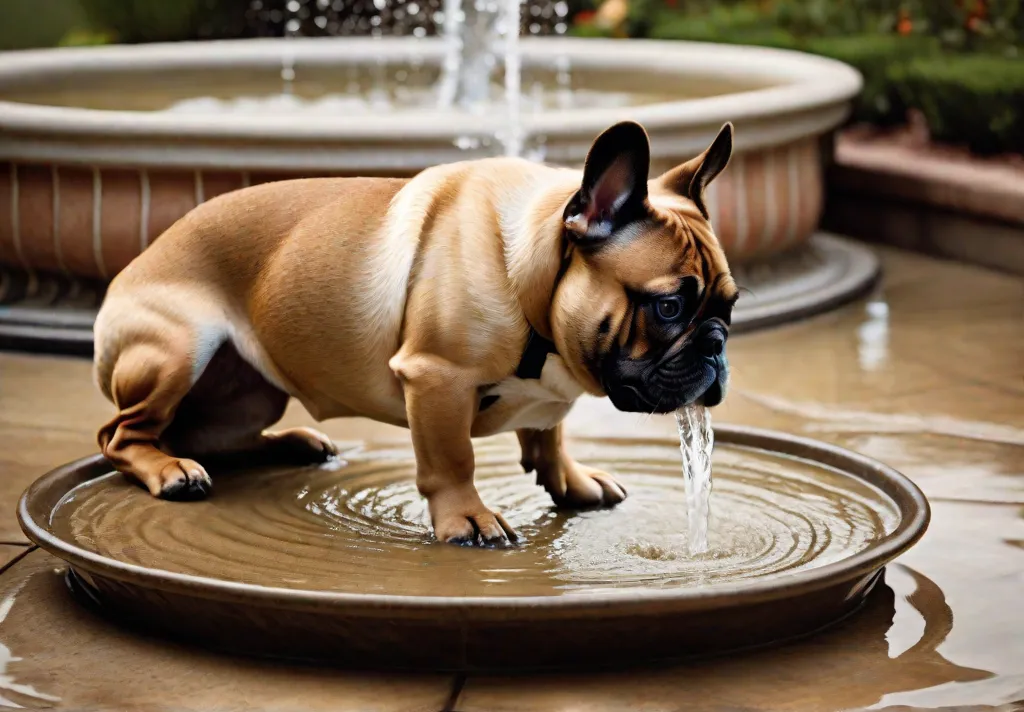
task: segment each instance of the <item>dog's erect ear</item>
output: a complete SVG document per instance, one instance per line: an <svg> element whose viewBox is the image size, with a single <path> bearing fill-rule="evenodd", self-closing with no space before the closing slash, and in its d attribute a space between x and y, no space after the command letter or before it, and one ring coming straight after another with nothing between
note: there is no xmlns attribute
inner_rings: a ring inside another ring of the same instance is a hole
<svg viewBox="0 0 1024 712"><path fill-rule="evenodd" d="M587 156L581 189L570 202L564 213L564 223L570 237L582 243L599 242L610 237L614 230L642 212L648 189L647 185L650 162L650 144L645 130L636 122L622 122L606 130L596 139Z"/></svg>
<svg viewBox="0 0 1024 712"><path fill-rule="evenodd" d="M692 200L706 220L709 214L704 201L704 192L707 187L726 167L731 157L733 145L733 127L731 123L725 123L710 146L700 155L660 176L658 180L672 190Z"/></svg>

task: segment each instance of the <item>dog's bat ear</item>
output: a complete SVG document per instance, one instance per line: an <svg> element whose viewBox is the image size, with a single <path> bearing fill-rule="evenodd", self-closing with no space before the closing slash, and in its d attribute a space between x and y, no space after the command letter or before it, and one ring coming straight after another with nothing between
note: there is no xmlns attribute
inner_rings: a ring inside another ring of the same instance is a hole
<svg viewBox="0 0 1024 712"><path fill-rule="evenodd" d="M610 237L615 228L629 221L632 216L641 214L647 194L647 183L650 164L650 145L646 131L636 122L622 122L606 130L596 139L587 156L581 188L567 206L563 217L566 230L572 239L585 243L599 242Z"/></svg>
<svg viewBox="0 0 1024 712"><path fill-rule="evenodd" d="M709 215L704 199L705 188L726 168L732 154L733 146L733 127L731 123L725 123L712 143L703 153L687 162L670 170L658 178L662 184L679 194L692 200L705 219L709 219Z"/></svg>

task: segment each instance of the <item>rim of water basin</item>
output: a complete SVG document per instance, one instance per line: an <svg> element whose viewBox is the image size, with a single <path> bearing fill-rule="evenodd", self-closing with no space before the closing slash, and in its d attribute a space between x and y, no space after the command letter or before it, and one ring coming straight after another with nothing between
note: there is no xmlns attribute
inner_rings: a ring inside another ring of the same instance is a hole
<svg viewBox="0 0 1024 712"><path fill-rule="evenodd" d="M454 137L491 138L505 124L498 111L481 117L439 109L417 111L413 122L408 113L349 116L260 114L223 114L106 110L0 101L0 157L25 160L63 160L247 167L341 168L368 161L383 168L400 168L454 155L471 159L475 152L456 149ZM595 134L623 118L639 121L651 132L654 155L675 155L702 150L725 120L737 124L736 150L753 150L827 132L843 122L863 82L858 72L842 62L788 50L677 41L529 38L521 41L523 67L553 67L567 57L572 68L589 72L642 72L646 83L655 87L659 77L696 75L704 79L751 83L758 87L720 95L616 108L586 108L546 111L521 117L525 137L544 137L550 161L582 160ZM440 38L317 38L239 40L32 50L0 53L0 92L62 77L87 77L105 73L144 74L157 70L274 69L287 57L298 66L340 66L400 63L441 64L445 46Z"/></svg>
<svg viewBox="0 0 1024 712"><path fill-rule="evenodd" d="M924 494L907 476L875 460L828 443L774 431L743 426L721 425L715 427L716 444L759 449L819 464L866 483L883 493L899 511L900 519L895 529L863 550L841 560L766 581L751 581L677 590L603 591L581 596L497 596L493 597L415 596L300 590L256 585L161 570L122 562L84 549L53 534L48 523L56 506L75 487L111 472L111 466L99 455L83 458L47 473L28 488L18 503L18 520L25 534L40 547L84 571L141 586L205 599L257 604L283 609L316 610L336 606L359 610L368 615L389 615L400 609L410 614L445 611L500 614L513 610L555 614L585 614L614 609L623 614L649 615L665 609L704 610L746 605L798 596L839 584L875 572L916 543L926 531L930 518L930 507ZM626 441L676 446L665 438L640 439L576 438L582 441Z"/></svg>

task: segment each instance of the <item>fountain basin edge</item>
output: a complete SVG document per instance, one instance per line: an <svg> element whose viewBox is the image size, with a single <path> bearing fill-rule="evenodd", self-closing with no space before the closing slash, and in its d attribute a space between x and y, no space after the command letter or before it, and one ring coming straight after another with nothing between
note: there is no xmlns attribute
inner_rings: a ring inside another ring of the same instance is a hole
<svg viewBox="0 0 1024 712"><path fill-rule="evenodd" d="M384 113L368 116L172 113L68 107L2 100L5 94L58 81L89 82L91 78L139 76L157 70L270 70L290 55L298 68L364 66L380 63L438 65L444 52L440 40L346 38L332 39L255 40L36 50L0 53L0 265L107 281L189 209L215 195L248 185L293 177L324 175L411 175L431 165L491 155L493 148L459 149L457 137L491 138L501 127L501 118L423 110L414 116ZM740 264L766 258L804 244L818 225L822 209L822 140L844 121L861 86L860 74L840 62L791 51L697 43L544 38L522 40L524 68L551 68L563 57L581 74L634 72L638 90L654 91L697 74L706 82L742 83L747 88L716 95L658 101L631 106L556 109L522 117L526 143L542 141L548 163L580 166L595 135L623 118L641 121L652 135L652 173L667 169L703 150L726 120L736 124L735 155L729 169L711 186L707 200L715 229L731 261Z"/></svg>
<svg viewBox="0 0 1024 712"><path fill-rule="evenodd" d="M927 528L931 510L922 492L906 477L881 463L829 444L760 429L720 425L715 431L719 444L776 452L821 464L880 489L896 506L901 516L893 532L843 560L773 579L678 590L606 591L581 596L469 597L403 596L295 590L251 585L141 567L94 554L55 536L49 528L50 514L69 489L111 470L101 456L87 457L50 472L28 488L18 504L18 518L24 532L33 542L70 564L69 580L78 597L122 623L234 653L320 661L356 667L449 670L513 669L635 664L757 647L808 635L846 617L859 608L883 575L883 567L918 541Z"/></svg>

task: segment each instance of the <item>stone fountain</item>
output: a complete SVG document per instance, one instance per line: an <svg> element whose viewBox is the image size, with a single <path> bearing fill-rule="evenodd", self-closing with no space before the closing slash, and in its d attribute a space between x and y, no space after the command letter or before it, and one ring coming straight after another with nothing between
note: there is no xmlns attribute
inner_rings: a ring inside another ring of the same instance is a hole
<svg viewBox="0 0 1024 712"><path fill-rule="evenodd" d="M716 426L716 499L723 504L707 530L707 553L680 540L687 497L674 440L618 438L589 439L586 460L626 477L631 496L617 508L578 515L558 510L521 470L515 439L486 438L475 445L476 483L523 536L521 545L503 551L438 545L431 540L407 442L362 443L320 467L261 467L240 477L219 477L216 499L185 505L157 500L113 471L100 454L57 468L30 486L18 504L19 523L31 541L66 562L65 581L78 600L118 624L221 651L377 669L484 671L630 665L758 647L812 633L857 611L883 579L883 567L922 537L930 517L927 500L913 483L890 468L834 446L768 431ZM564 34L565 6L520 5L519 0L444 0L443 6L372 0L377 13L401 14L409 36L387 36L371 11L368 37L301 38L304 22L329 32L337 19L290 0L285 39L27 52L0 58L0 234L1 294L14 305L0 312L0 336L7 345L88 350L91 320L104 283L195 204L239 187L300 175L408 175L436 163L503 153L579 166L596 133L625 117L642 122L651 133L655 172L703 150L725 120L737 125L736 152L730 169L713 184L708 208L741 283L752 289L734 312L734 325L747 328L819 311L865 290L878 272L870 251L816 232L822 201L821 169L829 133L844 120L861 78L843 64L789 52L683 43L598 41L519 36L539 16Z"/></svg>
<svg viewBox="0 0 1024 712"><path fill-rule="evenodd" d="M868 251L851 242L816 232L822 209L822 171L832 131L844 121L862 80L853 69L831 60L787 51L700 43L574 39L565 36L568 10L565 2L523 4L518 0L444 0L443 5L412 0L377 0L341 21L330 3L293 0L286 5L285 38L60 49L5 53L0 62L0 339L7 346L86 352L91 348L91 322L105 283L176 220L201 201L244 186L303 175L411 175L429 165L504 153L566 165L580 166L595 134L625 117L642 122L651 134L654 173L701 151L725 120L737 125L736 154L728 171L713 186L709 202L712 220L741 282L752 291L737 306L737 329L772 323L827 309L863 292L877 276L877 263ZM304 26L337 36L303 37Z"/></svg>

